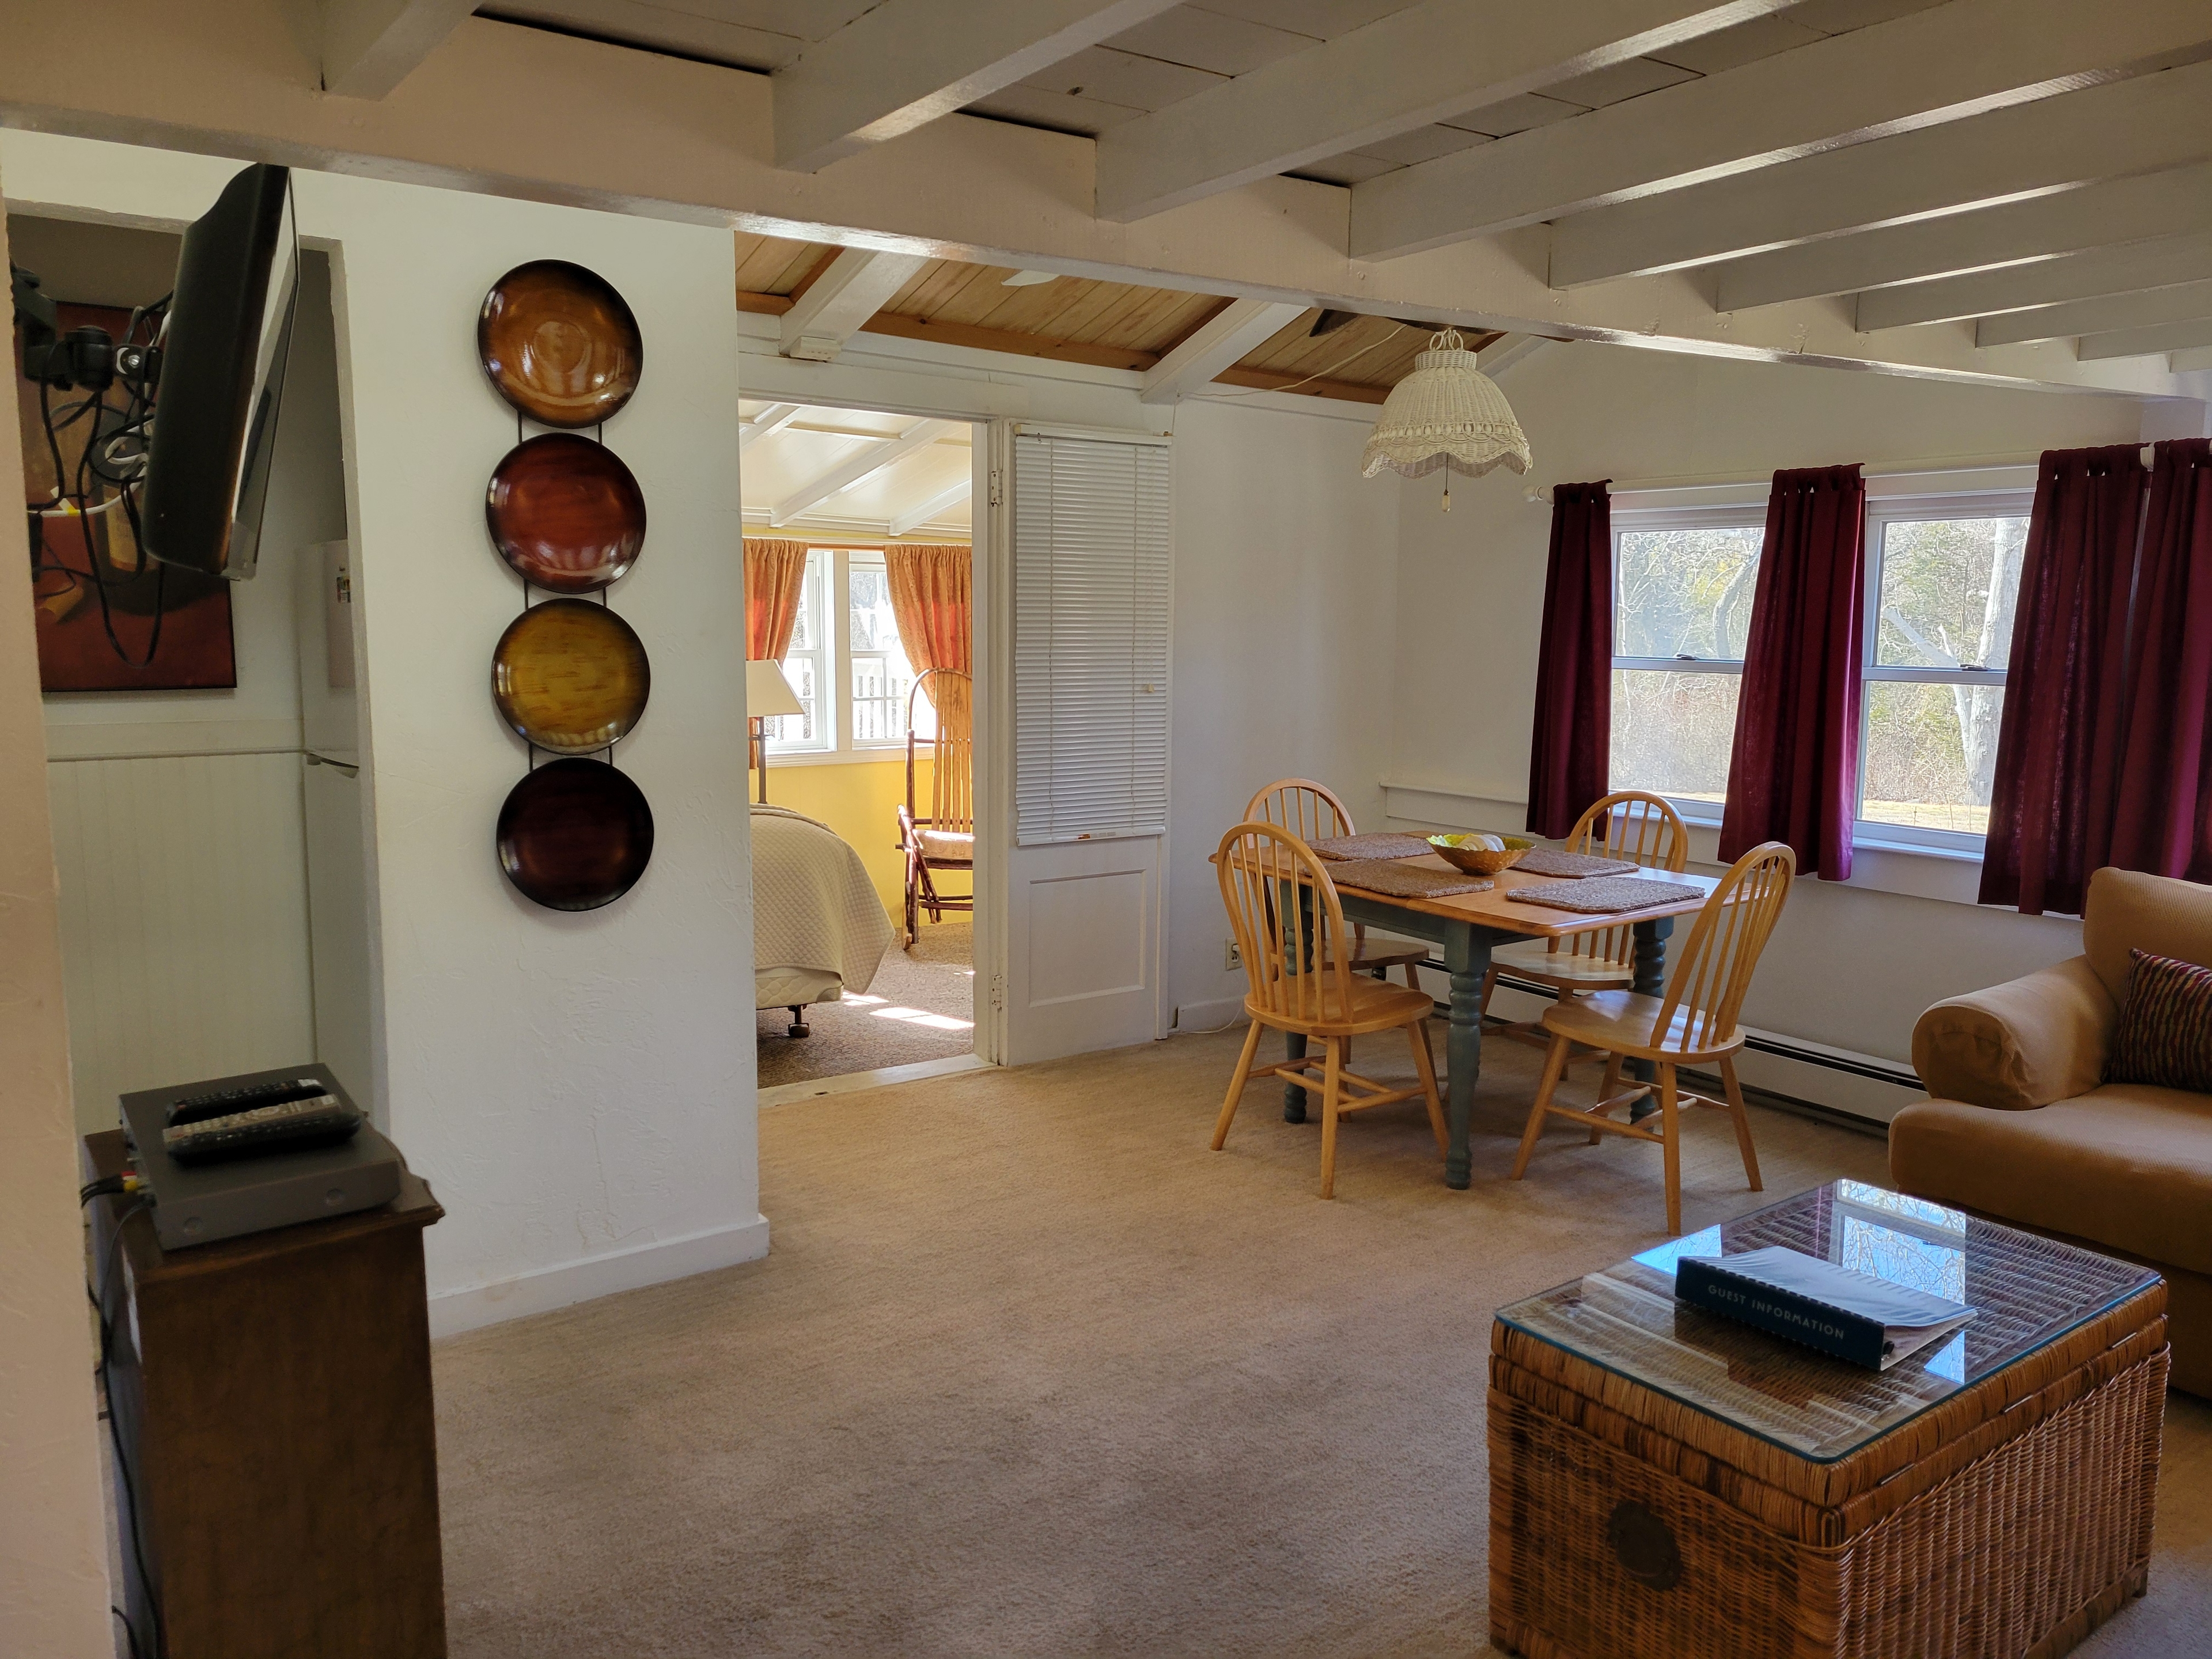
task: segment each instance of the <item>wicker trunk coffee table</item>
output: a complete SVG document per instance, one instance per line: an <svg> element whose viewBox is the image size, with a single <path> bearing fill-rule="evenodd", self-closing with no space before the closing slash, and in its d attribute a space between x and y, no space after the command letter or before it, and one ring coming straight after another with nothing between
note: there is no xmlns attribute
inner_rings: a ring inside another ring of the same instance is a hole
<svg viewBox="0 0 2212 1659"><path fill-rule="evenodd" d="M1493 1330L1489 1401L1491 1635L1494 1646L1540 1659L2052 1659L2146 1589L2167 1356L2164 1282L2154 1272L1863 1183L1841 1181L1650 1251L1499 1311ZM1731 1254L1779 1243L1976 1305L1980 1316L1943 1344L1875 1373L1674 1301L1674 1263L1683 1255Z"/></svg>

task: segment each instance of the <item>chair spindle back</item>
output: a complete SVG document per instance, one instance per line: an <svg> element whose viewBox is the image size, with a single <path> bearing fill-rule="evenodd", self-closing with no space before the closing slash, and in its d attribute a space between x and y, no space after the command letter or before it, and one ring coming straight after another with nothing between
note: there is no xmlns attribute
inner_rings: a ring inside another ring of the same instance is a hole
<svg viewBox="0 0 2212 1659"><path fill-rule="evenodd" d="M1269 822L1248 820L1231 828L1218 844L1217 868L1222 896L1247 974L1252 1006L1292 1022L1324 1023L1349 1019L1354 1004L1346 923L1337 893L1323 862L1293 833Z"/></svg>
<svg viewBox="0 0 2212 1659"><path fill-rule="evenodd" d="M1304 779L1289 778L1270 783L1255 794L1243 814L1245 821L1274 824L1306 842L1357 834L1348 811L1339 799L1322 784Z"/></svg>
<svg viewBox="0 0 2212 1659"><path fill-rule="evenodd" d="M1585 810L1565 840L1565 851L1631 862L1647 868L1679 873L1686 868L1689 848L1686 825L1674 807L1661 797L1641 791L1620 791L1608 795ZM1628 964L1633 955L1632 927L1622 926L1554 939L1553 950Z"/></svg>
<svg viewBox="0 0 2212 1659"><path fill-rule="evenodd" d="M1722 878L1698 916L1651 1033L1654 1045L1682 1053L1705 1052L1723 1045L1730 1038L1758 961L1784 905L1795 870L1795 854L1785 843L1770 841L1747 852ZM1679 1033L1673 1029L1678 1015L1683 1019Z"/></svg>
<svg viewBox="0 0 2212 1659"><path fill-rule="evenodd" d="M908 698L907 792L908 811L916 823L941 831L974 833L972 686L970 676L955 670L933 667L918 676ZM916 797L915 762L918 745L929 744L933 760L930 811L927 818L920 815ZM936 729L934 738L918 736L915 718L916 699L927 695L934 706Z"/></svg>

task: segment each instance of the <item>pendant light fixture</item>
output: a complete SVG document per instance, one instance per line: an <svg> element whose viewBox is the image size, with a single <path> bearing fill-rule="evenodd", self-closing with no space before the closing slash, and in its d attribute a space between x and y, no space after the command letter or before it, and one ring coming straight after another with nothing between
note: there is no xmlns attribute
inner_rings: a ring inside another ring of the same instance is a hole
<svg viewBox="0 0 2212 1659"><path fill-rule="evenodd" d="M1524 474L1533 460L1528 440L1499 387L1477 367L1478 359L1456 329L1447 328L1433 335L1429 348L1416 356L1414 369L1391 391L1363 455L1363 477L1372 477L1386 467L1408 477L1419 477L1442 468L1447 472L1442 508L1449 511L1449 475L1453 469L1477 477L1502 464Z"/></svg>

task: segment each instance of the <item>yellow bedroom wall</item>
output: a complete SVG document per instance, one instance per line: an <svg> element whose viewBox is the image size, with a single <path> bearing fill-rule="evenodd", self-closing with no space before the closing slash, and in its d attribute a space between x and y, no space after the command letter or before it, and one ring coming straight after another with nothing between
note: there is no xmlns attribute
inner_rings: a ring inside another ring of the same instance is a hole
<svg viewBox="0 0 2212 1659"><path fill-rule="evenodd" d="M823 823L857 850L880 898L896 925L903 901L903 861L897 850L896 812L905 798L905 763L902 753L896 758L866 763L769 765L769 804L790 809ZM917 763L917 792L926 813L930 783L930 763L926 760Z"/></svg>

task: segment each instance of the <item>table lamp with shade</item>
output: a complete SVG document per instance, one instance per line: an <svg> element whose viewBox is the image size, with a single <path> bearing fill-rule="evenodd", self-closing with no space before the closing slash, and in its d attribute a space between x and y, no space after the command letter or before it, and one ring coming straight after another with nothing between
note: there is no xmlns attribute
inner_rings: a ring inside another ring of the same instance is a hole
<svg viewBox="0 0 2212 1659"><path fill-rule="evenodd" d="M763 719L770 717L802 714L805 712L778 662L772 660L747 660L745 700L750 738L759 771L758 802L767 803L767 753Z"/></svg>

